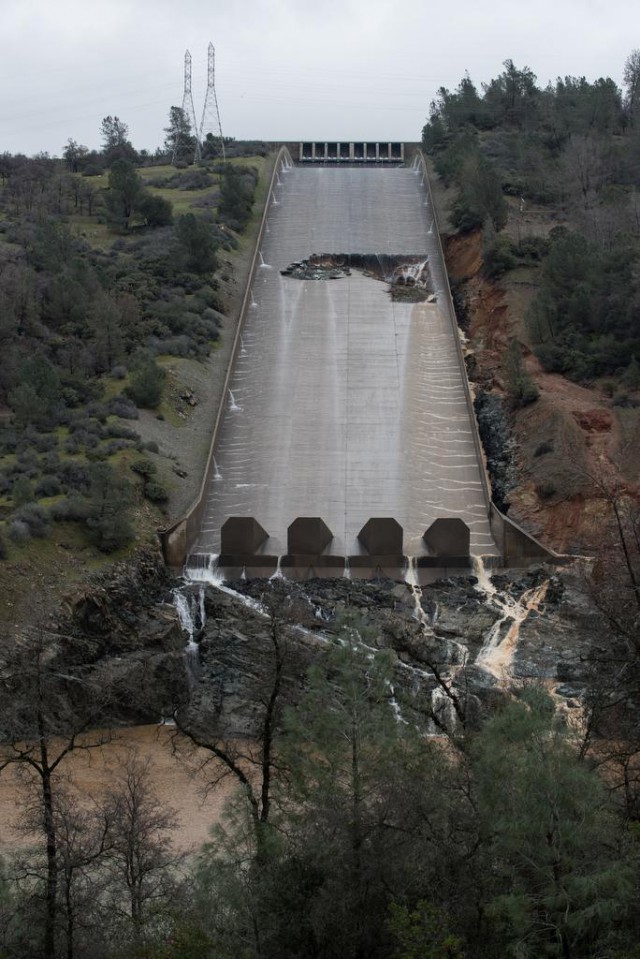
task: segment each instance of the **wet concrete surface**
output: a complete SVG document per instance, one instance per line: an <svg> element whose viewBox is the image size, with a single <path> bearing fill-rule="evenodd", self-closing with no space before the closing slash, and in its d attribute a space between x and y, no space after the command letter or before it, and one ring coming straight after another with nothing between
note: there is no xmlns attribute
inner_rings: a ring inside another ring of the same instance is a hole
<svg viewBox="0 0 640 959"><path fill-rule="evenodd" d="M229 516L254 516L270 535L261 551L272 556L286 553L287 528L297 516L320 516L335 535L326 552L341 555L363 553L356 536L370 517L394 517L404 528L404 553L415 557L425 553L422 534L437 517L458 516L470 526L472 553L495 553L467 407L447 299L440 295L445 281L430 210L421 178L408 168L296 168L280 173L252 292L252 299L216 455L216 473L211 485L197 552L220 552L220 527ZM425 255L437 302L410 303L391 300L386 284L356 270L337 280L303 280L281 275L280 270L312 254L342 252Z"/></svg>

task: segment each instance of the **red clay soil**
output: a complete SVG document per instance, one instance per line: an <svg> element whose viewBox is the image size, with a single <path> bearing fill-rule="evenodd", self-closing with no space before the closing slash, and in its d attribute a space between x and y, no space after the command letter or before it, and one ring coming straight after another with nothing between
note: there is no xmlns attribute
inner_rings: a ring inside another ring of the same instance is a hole
<svg viewBox="0 0 640 959"><path fill-rule="evenodd" d="M513 413L512 427L516 445L517 486L510 494L510 516L559 552L591 552L602 546L603 529L612 515L605 493L624 491L631 499L640 500L638 434L640 410L624 410L612 405L611 398L598 388L576 384L559 375L546 373L523 339L523 317L514 314L509 301L522 303L522 295L509 297L509 274L503 284L490 281L481 276L482 252L481 231L449 238L446 243L447 266L452 280L463 283L469 310L469 347L475 358L474 382L484 390L505 395L505 380L503 364L505 348L514 336L521 340L525 365L540 390L538 401Z"/></svg>

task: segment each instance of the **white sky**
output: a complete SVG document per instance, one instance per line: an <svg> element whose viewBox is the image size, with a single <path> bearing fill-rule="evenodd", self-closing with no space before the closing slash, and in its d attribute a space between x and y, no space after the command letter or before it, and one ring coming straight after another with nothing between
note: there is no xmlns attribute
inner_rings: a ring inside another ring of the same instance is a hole
<svg viewBox="0 0 640 959"><path fill-rule="evenodd" d="M100 147L99 121L109 113L127 122L134 147L153 150L162 143L170 105L182 105L184 51L189 48L193 59L193 94L198 121L204 104L208 41L216 47L216 85L224 135L242 138L273 140L417 140L438 86L456 87L466 69L478 86L500 73L505 58L532 69L542 85L559 75L610 76L621 85L624 61L633 48L640 48L640 16L637 0L413 0L0 0L0 151L33 153L43 150L59 156L69 136L90 147Z"/></svg>

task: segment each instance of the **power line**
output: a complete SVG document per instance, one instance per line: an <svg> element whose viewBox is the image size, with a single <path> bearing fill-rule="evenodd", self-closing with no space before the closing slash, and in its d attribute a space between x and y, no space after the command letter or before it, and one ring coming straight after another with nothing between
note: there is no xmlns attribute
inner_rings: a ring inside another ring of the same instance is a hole
<svg viewBox="0 0 640 959"><path fill-rule="evenodd" d="M184 118L188 120L195 137L195 163L200 160L201 151L192 93L192 59L189 50L185 51L184 66L184 88L182 106L182 113ZM179 128L175 132L172 156L172 163L176 163L179 158L181 150L188 144L182 143L183 131Z"/></svg>
<svg viewBox="0 0 640 959"><path fill-rule="evenodd" d="M200 140L203 144L206 136L210 134L219 138L222 157L225 161L225 149L215 85L215 49L211 41L208 46L208 66L207 87L199 134Z"/></svg>

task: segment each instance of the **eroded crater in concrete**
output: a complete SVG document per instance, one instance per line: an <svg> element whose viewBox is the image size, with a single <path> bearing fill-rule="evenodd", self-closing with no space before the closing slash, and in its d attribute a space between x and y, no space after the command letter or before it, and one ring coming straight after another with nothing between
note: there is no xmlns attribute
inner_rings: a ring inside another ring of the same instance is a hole
<svg viewBox="0 0 640 959"><path fill-rule="evenodd" d="M357 270L365 275L389 284L392 299L420 302L433 298L434 290L428 263L428 258L425 254L407 255L377 254L338 254L320 253L292 263L280 271L282 275L302 280L329 280L340 279L351 275L352 270Z"/></svg>

